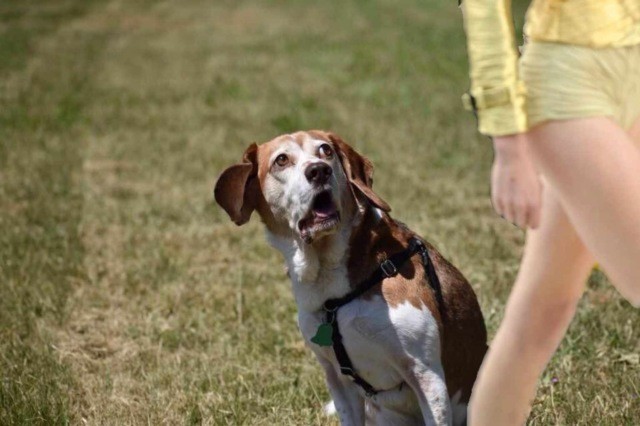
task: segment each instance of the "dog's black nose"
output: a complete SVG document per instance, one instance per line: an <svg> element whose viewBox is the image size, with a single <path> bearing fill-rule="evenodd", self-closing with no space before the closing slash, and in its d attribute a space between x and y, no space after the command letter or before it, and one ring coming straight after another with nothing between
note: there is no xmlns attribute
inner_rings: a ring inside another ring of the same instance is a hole
<svg viewBox="0 0 640 426"><path fill-rule="evenodd" d="M313 184L321 185L326 183L329 179L332 173L332 168L328 165L322 162L317 162L308 166L305 170L305 175L308 181Z"/></svg>

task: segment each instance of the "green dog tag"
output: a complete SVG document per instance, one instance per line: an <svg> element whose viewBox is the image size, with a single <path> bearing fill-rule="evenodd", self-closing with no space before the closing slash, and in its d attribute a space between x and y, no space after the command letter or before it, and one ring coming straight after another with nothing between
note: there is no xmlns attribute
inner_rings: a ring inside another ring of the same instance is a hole
<svg viewBox="0 0 640 426"><path fill-rule="evenodd" d="M332 334L333 332L331 324L326 323L322 323L318 328L315 336L311 338L311 342L312 342L320 346L332 346Z"/></svg>

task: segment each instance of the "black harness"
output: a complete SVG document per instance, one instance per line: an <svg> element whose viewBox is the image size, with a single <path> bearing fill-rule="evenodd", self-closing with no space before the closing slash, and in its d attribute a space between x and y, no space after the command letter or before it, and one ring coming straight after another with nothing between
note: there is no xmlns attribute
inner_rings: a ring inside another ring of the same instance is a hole
<svg viewBox="0 0 640 426"><path fill-rule="evenodd" d="M350 359L342 342L342 338L337 321L337 310L348 303L362 295L385 278L396 276L400 267L416 254L420 254L425 270L425 274L434 293L442 318L444 313L444 306L441 285L430 257L427 248L421 240L413 237L406 249L393 255L382 262L372 275L360 284L357 289L340 298L329 299L322 305L325 312L325 322L320 326L318 334L323 327L331 326L331 339L328 345L332 346L342 374L350 376L354 382L362 388L369 397L375 395L379 392L357 373ZM325 345L322 343L318 343L315 338L311 340L318 344Z"/></svg>

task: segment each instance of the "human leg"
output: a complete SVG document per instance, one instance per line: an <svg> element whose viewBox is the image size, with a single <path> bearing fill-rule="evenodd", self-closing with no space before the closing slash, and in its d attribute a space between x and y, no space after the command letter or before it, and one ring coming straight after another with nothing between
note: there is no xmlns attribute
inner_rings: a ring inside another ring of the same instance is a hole
<svg viewBox="0 0 640 426"><path fill-rule="evenodd" d="M634 305L640 306L640 269L638 262L640 255L640 152L629 135L610 119L602 117L589 118L550 122L537 126L529 132L530 139L529 146L540 170L547 178L550 186L556 189L571 222L586 245L593 254L618 290Z"/></svg>
<svg viewBox="0 0 640 426"><path fill-rule="evenodd" d="M563 336L572 318L593 263L593 258L576 233L561 205L556 192L547 183L543 192L543 208L540 226L528 232L524 255L517 279L507 304L505 317L492 343L479 374L472 396L469 418L471 425L507 425L522 424L528 414L538 378Z"/></svg>

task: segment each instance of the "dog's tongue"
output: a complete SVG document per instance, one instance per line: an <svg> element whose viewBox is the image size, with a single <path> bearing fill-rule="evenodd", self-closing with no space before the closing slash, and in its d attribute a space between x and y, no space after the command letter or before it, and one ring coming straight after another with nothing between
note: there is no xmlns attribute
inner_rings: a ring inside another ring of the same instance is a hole
<svg viewBox="0 0 640 426"><path fill-rule="evenodd" d="M321 219L325 219L337 213L336 206L331 201L327 203L322 203L321 205L317 206L313 209L314 217Z"/></svg>
<svg viewBox="0 0 640 426"><path fill-rule="evenodd" d="M333 201L331 196L327 191L318 195L315 199L312 208L314 218L323 220L337 213L336 207Z"/></svg>
<svg viewBox="0 0 640 426"><path fill-rule="evenodd" d="M302 239L308 244L312 242L312 232L315 226L321 224L325 221L338 215L337 208L333 201L331 194L327 192L318 195L314 200L311 209L310 215L300 221L298 225Z"/></svg>

